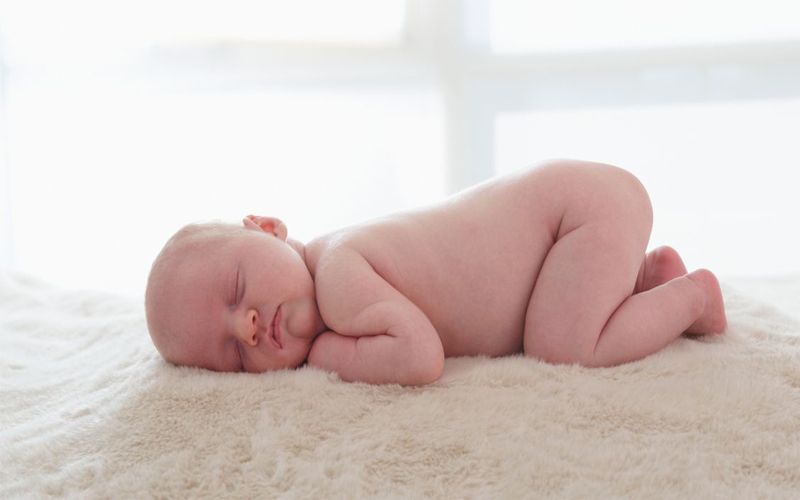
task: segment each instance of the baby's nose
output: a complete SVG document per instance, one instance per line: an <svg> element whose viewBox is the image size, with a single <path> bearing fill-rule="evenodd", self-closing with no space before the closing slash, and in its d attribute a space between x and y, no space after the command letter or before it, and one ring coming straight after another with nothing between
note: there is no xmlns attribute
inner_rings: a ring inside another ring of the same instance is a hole
<svg viewBox="0 0 800 500"><path fill-rule="evenodd" d="M257 311L254 309L250 309L247 314L247 322L248 328L252 329L257 328L259 316Z"/></svg>
<svg viewBox="0 0 800 500"><path fill-rule="evenodd" d="M260 326L258 310L250 309L246 315L243 327L243 334L245 342L251 345L256 345L258 341L258 334Z"/></svg>

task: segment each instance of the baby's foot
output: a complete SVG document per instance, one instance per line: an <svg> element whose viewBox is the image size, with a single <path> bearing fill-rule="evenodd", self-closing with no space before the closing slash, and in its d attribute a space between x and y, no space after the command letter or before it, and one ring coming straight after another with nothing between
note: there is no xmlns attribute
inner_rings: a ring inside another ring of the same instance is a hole
<svg viewBox="0 0 800 500"><path fill-rule="evenodd" d="M637 281L634 294L642 291L646 291L669 281L677 277L687 274L687 270L680 256L676 250L668 246L662 246L653 250L646 255L642 271Z"/></svg>
<svg viewBox="0 0 800 500"><path fill-rule="evenodd" d="M726 329L727 323L722 295L718 280L712 272L706 269L699 269L687 275L687 277L697 284L705 293L706 300L704 313L684 332L691 334L710 334L721 333Z"/></svg>

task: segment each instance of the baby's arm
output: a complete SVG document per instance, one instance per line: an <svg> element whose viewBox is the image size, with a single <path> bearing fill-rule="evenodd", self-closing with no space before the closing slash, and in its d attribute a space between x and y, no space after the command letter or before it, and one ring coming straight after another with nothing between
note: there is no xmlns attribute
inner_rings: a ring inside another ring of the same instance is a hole
<svg viewBox="0 0 800 500"><path fill-rule="evenodd" d="M324 331L314 342L308 357L309 364L328 370L336 371L343 380L373 383L397 383L405 385L421 385L437 380L443 371L444 355L441 340L427 316L414 304L377 274L363 256L352 250L339 247L331 257L319 263L316 276L317 300L327 325L336 331Z"/></svg>

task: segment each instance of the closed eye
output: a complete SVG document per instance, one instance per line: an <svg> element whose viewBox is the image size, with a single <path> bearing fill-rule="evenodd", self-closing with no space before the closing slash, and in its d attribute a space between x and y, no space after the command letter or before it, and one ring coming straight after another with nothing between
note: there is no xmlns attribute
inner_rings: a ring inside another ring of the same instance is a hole
<svg viewBox="0 0 800 500"><path fill-rule="evenodd" d="M235 280L230 302L231 305L237 305L239 301L239 297L240 275L240 268L237 268Z"/></svg>

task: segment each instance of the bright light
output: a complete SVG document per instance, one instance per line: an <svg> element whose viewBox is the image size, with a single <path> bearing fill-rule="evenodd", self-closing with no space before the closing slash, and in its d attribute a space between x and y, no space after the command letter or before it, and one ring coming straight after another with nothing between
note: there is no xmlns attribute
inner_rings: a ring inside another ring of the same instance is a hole
<svg viewBox="0 0 800 500"><path fill-rule="evenodd" d="M571 0L545 1L491 0L490 5L490 19L492 47L495 51L512 53L529 52L591 51L614 48L631 48L785 40L800 40L800 4L795 0L674 0L658 2L635 0Z"/></svg>
<svg viewBox="0 0 800 500"><path fill-rule="evenodd" d="M368 0L139 0L135 1L115 0L20 0L5 2L0 10L0 28L5 39L6 58L13 64L44 60L54 63L69 61L113 59L141 49L159 45L205 44L223 41L240 41L307 44L364 45L382 45L399 43L403 36L405 3L401 0L383 0L379 2Z"/></svg>
<svg viewBox="0 0 800 500"><path fill-rule="evenodd" d="M329 231L373 217L438 200L446 193L441 112L434 93L416 90L275 90L202 92L142 92L135 88L93 86L82 80L83 86L11 88L9 159L12 165L13 244L16 268L66 286L142 292L150 261L173 231L190 221L217 219L237 222L248 213L278 216L287 223L291 237L305 241Z"/></svg>

